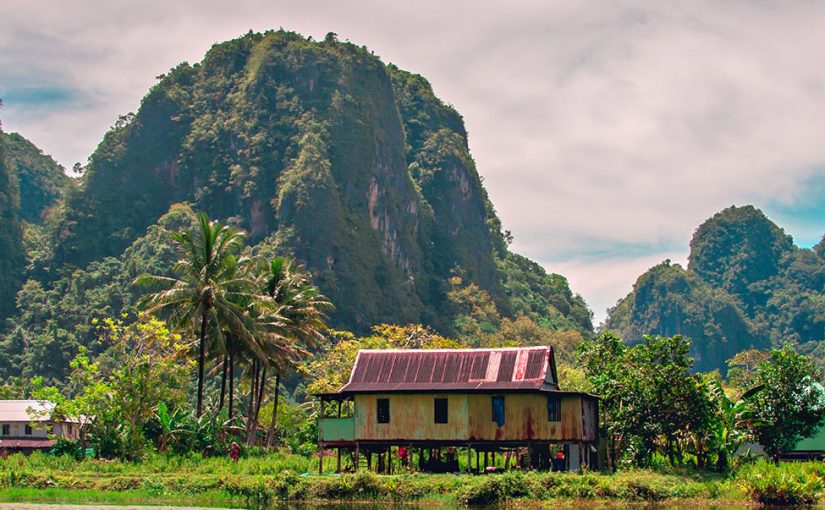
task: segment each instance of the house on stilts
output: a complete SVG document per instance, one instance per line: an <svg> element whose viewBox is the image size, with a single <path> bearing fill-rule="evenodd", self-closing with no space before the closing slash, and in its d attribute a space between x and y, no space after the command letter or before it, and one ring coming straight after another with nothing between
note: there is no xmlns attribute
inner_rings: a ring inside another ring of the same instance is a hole
<svg viewBox="0 0 825 510"><path fill-rule="evenodd" d="M503 464L541 469L577 470L584 466L597 468L598 398L586 393L560 391L553 347L518 347L494 349L374 350L360 350L348 381L338 392L317 395L321 402L319 417L319 442L322 471L324 456L336 449L338 471L366 466L382 472L392 472L393 466L426 471L458 471L458 458L466 458L465 469L480 472L492 464Z"/></svg>

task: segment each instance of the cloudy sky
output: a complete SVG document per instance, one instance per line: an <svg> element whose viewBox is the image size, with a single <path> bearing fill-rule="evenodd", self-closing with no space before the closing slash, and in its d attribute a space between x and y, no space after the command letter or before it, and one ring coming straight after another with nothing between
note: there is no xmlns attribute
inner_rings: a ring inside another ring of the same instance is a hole
<svg viewBox="0 0 825 510"><path fill-rule="evenodd" d="M475 1L374 2L370 1L174 1L4 0L0 25L0 96L6 102L1 114L5 130L21 132L67 167L85 160L119 115L134 110L157 76L184 60L197 63L212 44L252 31L283 28L321 39L329 31L372 50L384 60L429 78L437 95L463 113L476 163L503 222L515 237L514 249L568 277L574 290L584 295L600 322L607 308L627 293L640 272L667 258L685 262L691 235L698 224L725 206L753 203L764 210L804 247L816 243L825 229L825 2L789 1L700 2L510 1L491 6Z"/></svg>

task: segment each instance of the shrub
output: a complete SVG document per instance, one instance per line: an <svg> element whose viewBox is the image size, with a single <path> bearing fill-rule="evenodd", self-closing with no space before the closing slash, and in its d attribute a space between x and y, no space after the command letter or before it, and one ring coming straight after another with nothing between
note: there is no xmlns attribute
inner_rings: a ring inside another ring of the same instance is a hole
<svg viewBox="0 0 825 510"><path fill-rule="evenodd" d="M382 485L378 476L370 472L360 471L351 477L351 489L354 497L369 499L381 495L382 491Z"/></svg>
<svg viewBox="0 0 825 510"><path fill-rule="evenodd" d="M641 480L630 480L627 484L622 494L624 499L635 501L642 501L655 502L664 500L668 496L665 492L654 486Z"/></svg>
<svg viewBox="0 0 825 510"><path fill-rule="evenodd" d="M341 476L327 477L314 480L310 487L310 492L313 498L324 500L328 500L339 501L352 499L353 495L352 487L349 485L347 477Z"/></svg>
<svg viewBox="0 0 825 510"><path fill-rule="evenodd" d="M742 488L751 500L762 505L811 505L817 502L823 490L823 480L819 475L815 465L785 464L777 467L762 461L740 474Z"/></svg>
<svg viewBox="0 0 825 510"><path fill-rule="evenodd" d="M79 461L82 457L82 450L79 441L67 439L61 437L56 440L55 444L49 451L50 454L58 456L67 456Z"/></svg>
<svg viewBox="0 0 825 510"><path fill-rule="evenodd" d="M522 471L509 471L501 475L499 480L500 492L503 499L523 498L531 495L530 494L529 483L527 476Z"/></svg>
<svg viewBox="0 0 825 510"><path fill-rule="evenodd" d="M467 505L493 505L498 503L501 499L501 490L499 478L494 475L483 476L480 480L473 480L473 483L466 484L464 488L459 491L458 496L459 500Z"/></svg>

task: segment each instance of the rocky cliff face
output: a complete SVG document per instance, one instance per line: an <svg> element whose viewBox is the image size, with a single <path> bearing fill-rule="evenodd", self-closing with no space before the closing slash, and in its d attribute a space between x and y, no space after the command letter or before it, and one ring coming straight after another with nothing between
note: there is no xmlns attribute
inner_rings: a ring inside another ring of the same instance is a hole
<svg viewBox="0 0 825 510"><path fill-rule="evenodd" d="M632 292L611 309L604 328L616 332L631 342L638 341L643 334L665 335L679 334L691 337L698 370L726 369L725 362L736 353L749 348L766 348L792 342L811 352L825 339L825 260L819 254L821 245L811 250L798 248L784 231L753 206L728 207L699 226L692 238L688 269L666 263L654 267L638 278Z"/></svg>
<svg viewBox="0 0 825 510"><path fill-rule="evenodd" d="M716 290L702 280L694 273L684 269L679 265L667 261L652 268L638 278L631 293L610 310L606 328L617 333L632 344L640 341L644 335L674 336L681 335L693 339L691 355L695 358L695 370L708 371L724 367L726 361L738 352L750 348L763 348L769 346L766 338L757 334L752 324L737 305L736 301L726 292Z"/></svg>
<svg viewBox="0 0 825 510"><path fill-rule="evenodd" d="M175 203L182 202L246 229L258 253L280 252L299 258L316 276L317 283L336 305L333 324L361 331L378 322L423 322L448 332L451 323L445 309L448 280L455 273L489 293L503 314L512 311L495 262L508 256L500 227L469 152L466 132L460 114L436 98L425 79L385 64L364 48L331 38L319 43L285 31L254 34L214 46L199 65L183 64L168 72L143 100L138 113L120 118L92 156L79 190L66 196L66 212L55 253L55 265L84 266L105 256L117 256ZM573 299L565 285L563 300Z"/></svg>

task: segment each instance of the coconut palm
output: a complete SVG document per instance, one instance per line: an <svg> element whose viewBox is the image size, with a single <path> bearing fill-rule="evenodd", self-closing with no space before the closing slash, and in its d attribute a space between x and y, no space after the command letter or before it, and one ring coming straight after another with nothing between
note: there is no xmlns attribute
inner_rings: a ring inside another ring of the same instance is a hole
<svg viewBox="0 0 825 510"><path fill-rule="evenodd" d="M279 321L268 320L268 327L263 329L268 333L267 340L264 344L267 365L275 371L275 380L272 418L267 435L267 446L271 446L274 438L281 373L292 368L300 359L309 355L309 350L316 347L323 340L326 320L325 310L332 308L331 304L312 283L310 277L300 265L293 267L291 262L283 257L276 257L270 263L263 277L264 292L272 301L272 305L277 312Z"/></svg>
<svg viewBox="0 0 825 510"><path fill-rule="evenodd" d="M177 243L181 257L174 267L178 278L152 275L143 275L136 280L136 284L165 288L142 298L141 303L150 313L168 313L172 326L193 330L199 326L198 343L198 381L196 415L202 416L203 402L204 368L206 361L207 337L221 345L224 331L232 331L242 338L251 337L245 313L254 296L252 282L241 269L245 266L246 260L236 257L244 244L244 233L215 221L210 222L206 214L199 212L197 226L193 232L171 233L173 240Z"/></svg>

